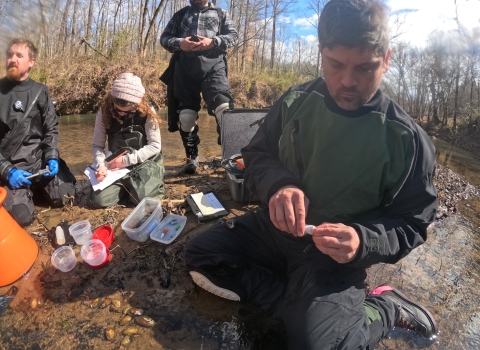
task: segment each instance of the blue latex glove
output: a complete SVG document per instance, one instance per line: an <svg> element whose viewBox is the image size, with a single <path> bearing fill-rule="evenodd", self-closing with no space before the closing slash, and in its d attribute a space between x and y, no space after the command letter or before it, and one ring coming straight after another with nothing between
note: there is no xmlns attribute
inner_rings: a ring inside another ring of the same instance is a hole
<svg viewBox="0 0 480 350"><path fill-rule="evenodd" d="M46 177L51 177L55 176L58 172L59 168L59 164L57 159L49 159L47 162L47 166L49 167L50 171L51 172L44 175Z"/></svg>
<svg viewBox="0 0 480 350"><path fill-rule="evenodd" d="M22 187L26 185L31 185L31 184L30 180L25 177L32 175L31 173L20 169L14 168L8 173L7 178L10 185L13 189L17 189Z"/></svg>

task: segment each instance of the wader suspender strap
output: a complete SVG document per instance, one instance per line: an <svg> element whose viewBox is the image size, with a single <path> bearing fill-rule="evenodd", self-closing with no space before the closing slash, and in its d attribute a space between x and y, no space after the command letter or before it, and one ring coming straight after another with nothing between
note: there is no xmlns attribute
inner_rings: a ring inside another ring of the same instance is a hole
<svg viewBox="0 0 480 350"><path fill-rule="evenodd" d="M4 147L8 144L10 140L16 133L20 126L28 115L35 104L40 94L43 90L43 88L40 88L40 89L36 95L30 106L24 114L22 118L12 130L10 133L9 137L3 140L2 144L0 146L0 151L4 152L3 151Z"/></svg>
<svg viewBox="0 0 480 350"><path fill-rule="evenodd" d="M223 12L221 8L216 8L219 19L219 25L217 33L217 35L221 34L221 28L223 24L222 21L223 23Z"/></svg>

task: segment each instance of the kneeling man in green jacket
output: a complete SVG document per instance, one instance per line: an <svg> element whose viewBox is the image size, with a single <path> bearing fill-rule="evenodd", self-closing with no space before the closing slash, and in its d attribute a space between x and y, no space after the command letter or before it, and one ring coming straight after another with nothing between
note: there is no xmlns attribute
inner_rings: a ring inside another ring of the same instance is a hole
<svg viewBox="0 0 480 350"><path fill-rule="evenodd" d="M427 227L435 218L437 207L437 192L433 183L435 167L435 150L428 136L400 107L379 89L390 60L388 17L386 7L381 0L332 0L325 5L319 20L318 31L324 77L291 88L273 105L253 139L242 151L246 168L245 184L267 207L237 218L234 225L217 224L193 238L186 248L186 261L195 284L223 298L248 302L284 323L287 331L289 349L371 349L394 327L401 327L416 331L427 338L433 338L438 331L435 321L427 309L390 286L382 285L365 297L366 268L378 263L395 263L427 240Z"/></svg>

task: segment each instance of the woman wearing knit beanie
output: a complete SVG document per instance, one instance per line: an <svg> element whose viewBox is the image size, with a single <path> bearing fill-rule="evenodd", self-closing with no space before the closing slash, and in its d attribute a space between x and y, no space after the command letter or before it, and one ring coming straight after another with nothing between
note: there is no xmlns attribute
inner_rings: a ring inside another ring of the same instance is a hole
<svg viewBox="0 0 480 350"><path fill-rule="evenodd" d="M135 205L145 197L163 197L164 193L163 178L164 173L163 158L161 150L160 119L152 108L145 100L145 90L139 77L131 73L121 73L113 83L111 90L106 96L96 116L95 128L92 144L92 150L96 165L95 178L101 183L110 173L126 167L131 171L119 180L102 190L92 191L90 204L97 209L115 205L122 197L128 197ZM121 154L113 159L106 159L105 146L112 154Z"/></svg>

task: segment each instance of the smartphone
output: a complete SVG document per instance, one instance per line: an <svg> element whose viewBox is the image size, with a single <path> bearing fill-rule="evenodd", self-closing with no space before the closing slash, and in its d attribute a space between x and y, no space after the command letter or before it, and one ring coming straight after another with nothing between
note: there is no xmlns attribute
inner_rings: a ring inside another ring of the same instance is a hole
<svg viewBox="0 0 480 350"><path fill-rule="evenodd" d="M194 34L190 37L190 41L199 42L201 41L200 38L199 38Z"/></svg>
<svg viewBox="0 0 480 350"><path fill-rule="evenodd" d="M109 156L104 159L106 160L104 161L109 162L120 156L121 156L127 153L127 150L123 149L120 149L116 151Z"/></svg>

